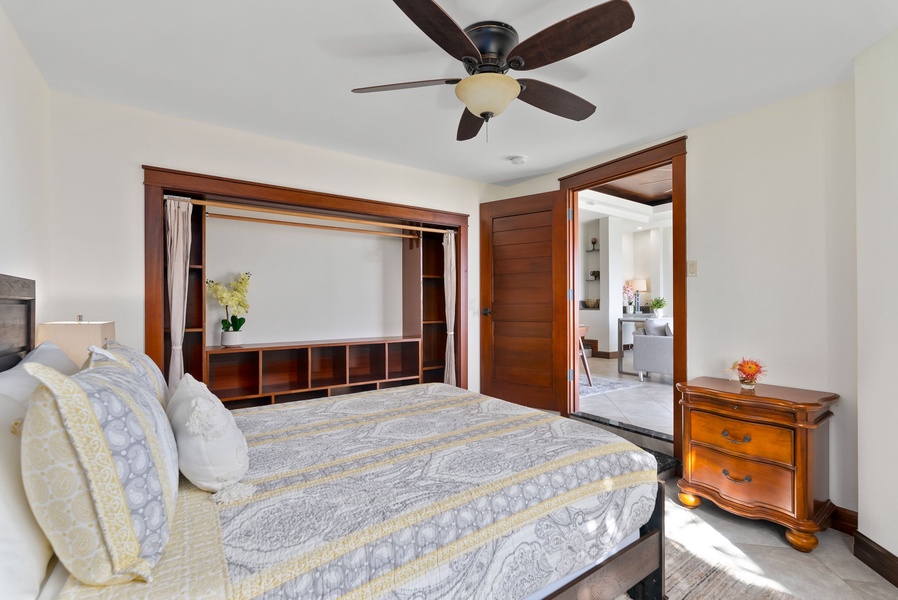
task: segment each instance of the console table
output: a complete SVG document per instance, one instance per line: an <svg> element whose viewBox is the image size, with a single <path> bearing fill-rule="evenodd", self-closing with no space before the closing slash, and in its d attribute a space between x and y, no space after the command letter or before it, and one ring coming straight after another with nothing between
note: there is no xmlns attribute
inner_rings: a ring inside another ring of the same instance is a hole
<svg viewBox="0 0 898 600"><path fill-rule="evenodd" d="M826 528L835 506L829 501L828 454L828 422L832 414L828 408L838 399L838 394L761 384L753 390L742 390L738 381L703 377L676 385L682 395L683 417L684 471L678 499L688 508L698 507L703 496L731 513L750 518L770 520L786 527L786 538L794 548L804 552L811 552L818 544L815 532Z"/></svg>

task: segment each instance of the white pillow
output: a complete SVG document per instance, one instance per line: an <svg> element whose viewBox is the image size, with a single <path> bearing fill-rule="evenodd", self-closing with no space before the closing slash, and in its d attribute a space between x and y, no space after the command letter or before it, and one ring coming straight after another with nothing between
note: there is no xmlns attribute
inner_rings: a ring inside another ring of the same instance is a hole
<svg viewBox="0 0 898 600"><path fill-rule="evenodd" d="M168 403L167 412L177 442L180 471L198 488L212 492L219 492L224 488L238 482L248 470L247 444L231 413L207 387L189 374L185 374Z"/></svg>
<svg viewBox="0 0 898 600"><path fill-rule="evenodd" d="M33 599L37 597L52 554L52 548L32 514L23 486L21 471L21 436L12 431L12 424L25 416L25 409L16 399L6 395L0 395L0 533L0 598L7 600Z"/></svg>
<svg viewBox="0 0 898 600"><path fill-rule="evenodd" d="M22 405L23 410L27 410L27 401L38 385L39 381L24 370L24 365L30 363L36 363L51 367L66 375L73 375L79 371L79 367L57 346L51 342L45 341L29 353L25 357L20 363L11 369L0 373L0 394L8 396L14 399Z"/></svg>

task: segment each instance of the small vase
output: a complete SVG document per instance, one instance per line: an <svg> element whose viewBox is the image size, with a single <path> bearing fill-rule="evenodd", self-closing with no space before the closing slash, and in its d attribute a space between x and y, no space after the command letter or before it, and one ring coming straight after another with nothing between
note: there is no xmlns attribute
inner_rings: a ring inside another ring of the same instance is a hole
<svg viewBox="0 0 898 600"><path fill-rule="evenodd" d="M630 304L628 304L627 307L627 314L635 314L635 309L634 305Z"/></svg>
<svg viewBox="0 0 898 600"><path fill-rule="evenodd" d="M742 379L740 379L740 384L742 389L751 390L755 389L756 382L752 380Z"/></svg>
<svg viewBox="0 0 898 600"><path fill-rule="evenodd" d="M243 331L221 331L221 346L226 347L238 347L243 345Z"/></svg>
<svg viewBox="0 0 898 600"><path fill-rule="evenodd" d="M664 309L657 309L655 310L654 311L654 315L655 317L660 318L664 316Z"/></svg>

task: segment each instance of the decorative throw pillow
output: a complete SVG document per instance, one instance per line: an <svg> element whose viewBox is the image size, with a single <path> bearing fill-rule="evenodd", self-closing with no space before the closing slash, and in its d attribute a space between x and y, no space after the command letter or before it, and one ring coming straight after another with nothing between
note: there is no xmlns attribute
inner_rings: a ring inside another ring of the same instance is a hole
<svg viewBox="0 0 898 600"><path fill-rule="evenodd" d="M646 320L645 325L645 330L647 335L662 336L666 336L667 326L666 322L662 322L655 320Z"/></svg>
<svg viewBox="0 0 898 600"><path fill-rule="evenodd" d="M49 542L33 516L23 487L20 456L21 438L13 424L25 416L25 407L16 399L0 393L0 533L0 598L11 600L33 599L37 597L53 552ZM37 384L36 380L22 370L22 373Z"/></svg>
<svg viewBox="0 0 898 600"><path fill-rule="evenodd" d="M107 340L102 350L94 346L90 346L91 353L86 367L91 368L102 365L105 361L115 361L125 366L148 381L152 386L159 402L164 410L168 399L168 390L166 380L160 369L151 358L142 352L119 343L113 340Z"/></svg>
<svg viewBox="0 0 898 600"><path fill-rule="evenodd" d="M24 487L33 513L59 558L70 573L85 584L104 585L123 583L134 579L148 580L169 538L169 521L174 513L178 480L176 445L165 415L150 387L130 370L116 364L88 369L68 377L49 367L31 364L24 368L43 383L32 396L22 432L22 474Z"/></svg>
<svg viewBox="0 0 898 600"><path fill-rule="evenodd" d="M171 398L167 410L178 447L180 471L197 487L206 491L217 492L238 482L248 470L247 445L243 433L237 426L232 414L208 388L189 374L185 374Z"/></svg>
<svg viewBox="0 0 898 600"><path fill-rule="evenodd" d="M57 346L49 341L43 343L26 355L20 363L11 369L0 373L0 393L9 396L23 405L23 413L27 408L27 400L37 387L39 382L24 370L24 364L35 363L49 366L66 375L74 375L80 368Z"/></svg>

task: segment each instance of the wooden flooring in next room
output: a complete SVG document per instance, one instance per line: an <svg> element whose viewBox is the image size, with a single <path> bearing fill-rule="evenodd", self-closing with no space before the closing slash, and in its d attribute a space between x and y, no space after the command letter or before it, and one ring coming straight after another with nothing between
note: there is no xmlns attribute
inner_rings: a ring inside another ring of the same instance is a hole
<svg viewBox="0 0 898 600"><path fill-rule="evenodd" d="M606 418L624 424L628 424L671 436L673 435L673 377L668 375L652 374L640 384L638 376L619 374L617 359L588 358L591 373L595 377L632 382L638 386L597 395L580 396L580 412ZM624 360L624 370L633 372L631 352L626 352Z"/></svg>

